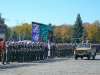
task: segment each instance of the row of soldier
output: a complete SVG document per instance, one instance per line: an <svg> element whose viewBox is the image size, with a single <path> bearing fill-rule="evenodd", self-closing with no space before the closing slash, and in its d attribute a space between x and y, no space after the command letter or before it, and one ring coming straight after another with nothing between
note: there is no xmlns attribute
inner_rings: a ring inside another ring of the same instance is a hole
<svg viewBox="0 0 100 75"><path fill-rule="evenodd" d="M14 43L10 42L7 42L6 51L6 53L4 57L5 57L4 60L4 61L9 62L17 62L15 61L20 62L27 62L39 60L43 60L48 58L48 52L49 54L48 50L49 52L48 44L46 43L36 43L28 42L30 43L24 42L12 42ZM64 55L68 55L65 53L68 53L69 55L70 52L69 53L65 51L68 51L66 50L72 48L72 45L64 44L59 44L61 43L57 44L53 44L55 43L51 44L50 52L50 56L52 57ZM68 50L70 51L72 50Z"/></svg>
<svg viewBox="0 0 100 75"><path fill-rule="evenodd" d="M11 43L13 42L7 42L6 52L5 57L6 57L5 60L7 62L15 62L13 61L21 62L25 62L39 60L43 60L47 58L48 56L48 49L47 45L43 43L40 43L36 44L38 43L33 43L21 42L17 42Z"/></svg>
<svg viewBox="0 0 100 75"><path fill-rule="evenodd" d="M56 44L56 48L55 46L56 50L56 56L61 57L69 56L73 55L74 46L70 43L71 44L65 43L60 43Z"/></svg>

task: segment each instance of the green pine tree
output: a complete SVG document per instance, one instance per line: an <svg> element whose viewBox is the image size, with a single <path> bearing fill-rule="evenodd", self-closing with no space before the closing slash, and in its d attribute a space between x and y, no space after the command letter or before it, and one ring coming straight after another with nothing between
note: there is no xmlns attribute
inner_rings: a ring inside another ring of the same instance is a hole
<svg viewBox="0 0 100 75"><path fill-rule="evenodd" d="M73 34L73 38L74 40L73 41L78 43L81 42L79 41L83 39L82 38L84 35L84 29L81 18L80 14L78 14L76 20L75 24L74 25Z"/></svg>

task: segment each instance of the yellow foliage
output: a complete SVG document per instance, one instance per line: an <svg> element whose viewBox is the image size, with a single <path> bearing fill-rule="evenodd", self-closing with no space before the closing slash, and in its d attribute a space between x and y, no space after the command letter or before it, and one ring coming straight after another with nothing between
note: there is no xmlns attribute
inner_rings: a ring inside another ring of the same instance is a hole
<svg viewBox="0 0 100 75"><path fill-rule="evenodd" d="M63 39L61 40L67 39L65 40L70 39L71 35L72 31L71 33L71 28L68 26L57 26L54 30L54 35L57 37Z"/></svg>
<svg viewBox="0 0 100 75"><path fill-rule="evenodd" d="M97 39L96 38L97 28L97 26L93 24L88 24L90 25L86 25L85 28L88 36L87 36L89 40Z"/></svg>

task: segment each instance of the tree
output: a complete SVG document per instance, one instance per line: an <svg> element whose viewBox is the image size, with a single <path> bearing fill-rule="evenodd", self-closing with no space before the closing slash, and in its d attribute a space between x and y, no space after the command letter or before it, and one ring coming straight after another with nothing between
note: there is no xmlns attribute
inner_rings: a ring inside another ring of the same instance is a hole
<svg viewBox="0 0 100 75"><path fill-rule="evenodd" d="M96 31L95 36L96 43L100 43L100 21L96 20L93 24L96 26L96 30L94 31Z"/></svg>
<svg viewBox="0 0 100 75"><path fill-rule="evenodd" d="M57 37L55 37L56 42L70 42L70 40L72 33L71 26L66 25L62 25L60 26L55 26L53 33L55 34L53 35Z"/></svg>
<svg viewBox="0 0 100 75"><path fill-rule="evenodd" d="M96 35L96 39L99 44L100 42L100 26L98 26Z"/></svg>
<svg viewBox="0 0 100 75"><path fill-rule="evenodd" d="M11 34L11 28L9 27L7 27L6 34L6 40L10 40Z"/></svg>
<svg viewBox="0 0 100 75"><path fill-rule="evenodd" d="M73 42L75 42L79 43L80 41L81 40L77 40L77 38L82 39L82 38L84 34L84 29L81 18L80 14L78 14L76 20L75 25L74 23L73 34Z"/></svg>
<svg viewBox="0 0 100 75"><path fill-rule="evenodd" d="M3 38L1 39L7 40L8 37L6 37L7 32L7 28L8 28L6 24L5 23L5 19L3 18L2 17L0 13L0 34L2 35L3 34L5 36L0 36L0 38Z"/></svg>
<svg viewBox="0 0 100 75"><path fill-rule="evenodd" d="M23 40L31 40L32 38L32 33L31 35L32 31L32 25L27 23L23 23L23 24L16 26L13 28L12 29L13 32L16 32L17 38Z"/></svg>
<svg viewBox="0 0 100 75"><path fill-rule="evenodd" d="M85 28L87 33L87 37L90 42L96 41L96 37L97 29L96 25L92 24L88 24L90 25L85 25Z"/></svg>

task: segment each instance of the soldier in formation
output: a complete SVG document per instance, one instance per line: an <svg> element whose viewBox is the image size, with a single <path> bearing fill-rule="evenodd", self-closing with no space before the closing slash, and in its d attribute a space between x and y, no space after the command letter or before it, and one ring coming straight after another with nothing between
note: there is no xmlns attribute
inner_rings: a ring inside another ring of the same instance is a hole
<svg viewBox="0 0 100 75"><path fill-rule="evenodd" d="M56 56L60 57L65 56L63 57L68 56L73 54L73 46L71 44L63 43L57 43L55 49L56 47Z"/></svg>
<svg viewBox="0 0 100 75"><path fill-rule="evenodd" d="M10 42L6 44L8 45L7 46L6 51L7 51L6 58L6 62L27 62L41 60L47 59L48 55L48 49L46 45L47 44L41 43L34 43L30 42L32 43L22 42Z"/></svg>

